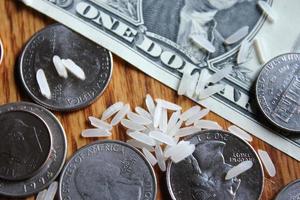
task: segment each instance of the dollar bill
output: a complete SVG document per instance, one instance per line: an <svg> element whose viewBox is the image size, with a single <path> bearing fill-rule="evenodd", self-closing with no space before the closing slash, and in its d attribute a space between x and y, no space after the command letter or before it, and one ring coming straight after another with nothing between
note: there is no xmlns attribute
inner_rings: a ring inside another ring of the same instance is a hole
<svg viewBox="0 0 300 200"><path fill-rule="evenodd" d="M228 66L233 66L233 71L230 76L222 81L226 88L221 92L207 99L200 101L192 97L190 98L221 116L296 159L300 161L300 135L289 133L284 133L268 125L259 114L255 98L254 87L256 78L262 67L258 60L255 50L251 48L247 57L247 61L240 65L236 65L236 59L239 48L240 42L230 45L224 45L224 40L239 29L245 26L249 27L249 33L246 39L252 42L255 37L261 38L266 60L283 53L300 51L300 19L298 9L300 5L300 0L291 0L287 2L279 0L265 0L271 5L275 15L274 23L270 21L257 5L257 0L124 0L21 0L27 5L39 11L60 22L113 52L146 73L168 86L176 90L180 81L183 72L190 72L194 74L201 73L201 70L206 69L212 74ZM191 34L200 35L210 41L216 48L215 53L209 53L198 47L189 39Z"/></svg>

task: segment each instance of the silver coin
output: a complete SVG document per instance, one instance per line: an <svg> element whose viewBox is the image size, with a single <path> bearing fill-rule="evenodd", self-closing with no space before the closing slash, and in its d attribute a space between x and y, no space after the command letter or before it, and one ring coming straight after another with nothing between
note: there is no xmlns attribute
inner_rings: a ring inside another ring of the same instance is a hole
<svg viewBox="0 0 300 200"><path fill-rule="evenodd" d="M6 107L0 107L0 125L1 129L0 136L0 179L11 180L22 180L31 177L43 167L50 154L51 144L51 139L49 129L46 123L37 115L29 111L19 110L15 107L12 107L8 112Z"/></svg>
<svg viewBox="0 0 300 200"><path fill-rule="evenodd" d="M273 58L270 62L266 63L259 75L257 80L256 89L256 95L258 103L260 108L264 114L272 123L281 128L288 131L296 132L300 132L300 63L300 54L296 53L289 53Z"/></svg>
<svg viewBox="0 0 300 200"><path fill-rule="evenodd" d="M260 199L263 190L264 180L264 176L261 163L254 149L246 142L238 137L224 131L216 130L201 131L187 139L192 143L196 145L196 149L193 154L184 160L176 164L171 162L168 163L167 174L167 179L168 189L173 200L185 200L189 199L200 200L206 199L213 200L255 200ZM253 163L253 167L239 176L229 180L225 180L225 176L230 169L245 160L251 160Z"/></svg>
<svg viewBox="0 0 300 200"><path fill-rule="evenodd" d="M61 200L81 199L90 200L128 200L155 200L157 188L155 175L152 167L149 163L138 150L125 143L118 141L104 140L106 141L98 141L82 148L76 152L66 165L62 173L59 185L59 196Z"/></svg>
<svg viewBox="0 0 300 200"><path fill-rule="evenodd" d="M275 200L299 200L300 198L300 179L299 179L292 182L285 187L280 192L276 197Z"/></svg>
<svg viewBox="0 0 300 200"><path fill-rule="evenodd" d="M107 86L111 78L112 70L112 56L110 52L102 47L76 33L64 26L59 24L55 24L45 28L34 35L24 48L19 61L18 70L21 84L30 97L36 102L45 107L52 110L63 111L70 111L79 109L87 106L97 99L103 92ZM52 60L54 55L57 55L63 59L71 59L85 72L86 80L81 80L77 78L68 71L68 78L59 77ZM36 73L38 69L43 69L45 73L51 92L51 99L48 99L42 95L39 89L36 78Z"/></svg>
<svg viewBox="0 0 300 200"><path fill-rule="evenodd" d="M66 157L67 145L64 130L57 118L50 112L44 108L35 104L24 102L17 103L8 104L1 106L1 110L0 114L3 112L7 112L11 110L16 110L33 113L41 118L47 125L51 134L52 143L50 153L50 155L42 169L40 169L38 173L32 177L24 180L18 181L11 181L0 179L0 195L12 197L23 197L31 195L36 193L48 187L50 183L56 179L62 168Z"/></svg>

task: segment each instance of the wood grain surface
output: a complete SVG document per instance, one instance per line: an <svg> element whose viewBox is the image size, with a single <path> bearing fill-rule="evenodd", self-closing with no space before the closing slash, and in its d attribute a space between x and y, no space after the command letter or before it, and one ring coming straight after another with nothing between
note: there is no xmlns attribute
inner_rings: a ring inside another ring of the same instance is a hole
<svg viewBox="0 0 300 200"><path fill-rule="evenodd" d="M135 68L117 56L113 54L114 66L112 80L104 93L97 101L87 108L71 113L55 113L63 125L67 134L68 146L68 158L72 155L75 150L97 139L85 139L80 136L81 131L89 127L87 120L87 116L100 116L105 108L117 101L121 101L129 103L133 107L140 105L145 106L144 102L144 98L147 93L151 94L154 98L162 98L176 103L182 106L184 110L194 105L194 103L185 97L179 96L174 91ZM27 97L22 95L22 92L16 82L14 74L15 65L17 64L17 60L22 48L33 34L47 25L54 23L54 21L25 6L20 2L12 0L0 0L0 36L3 42L5 53L4 59L0 67L0 105L21 100L32 101ZM255 149L259 148L267 151L276 165L277 175L271 178L266 174L264 190L262 197L263 200L273 199L283 186L300 177L300 163L262 141L256 138L251 143ZM170 199L166 186L165 179L165 174L160 172L155 166L158 183L158 200L165 200ZM126 141L127 137L125 133L125 129L120 126L116 126L113 130L113 135L111 139ZM215 114L210 113L207 118L216 121L225 128L232 124ZM30 197L26 199L35 199L35 197Z"/></svg>

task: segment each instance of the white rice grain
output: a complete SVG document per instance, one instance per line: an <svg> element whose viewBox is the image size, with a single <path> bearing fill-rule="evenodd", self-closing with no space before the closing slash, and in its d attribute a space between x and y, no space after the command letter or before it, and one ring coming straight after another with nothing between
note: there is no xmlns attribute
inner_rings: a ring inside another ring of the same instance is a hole
<svg viewBox="0 0 300 200"><path fill-rule="evenodd" d="M65 79L68 78L68 74L66 69L60 57L56 55L54 55L52 59L54 65L57 72L59 76L65 78Z"/></svg>
<svg viewBox="0 0 300 200"><path fill-rule="evenodd" d="M147 128L146 127L133 121L126 119L122 119L121 122L122 125L127 128L135 131L143 131Z"/></svg>
<svg viewBox="0 0 300 200"><path fill-rule="evenodd" d="M189 82L191 77L190 72L186 71L184 71L178 87L177 93L179 94L177 95L182 95L186 94L187 91L189 87Z"/></svg>
<svg viewBox="0 0 300 200"><path fill-rule="evenodd" d="M244 161L240 163L236 166L235 166L228 171L225 177L225 180L229 180L240 175L241 174L252 168L253 164L254 163L250 160L246 160L248 161Z"/></svg>
<svg viewBox="0 0 300 200"><path fill-rule="evenodd" d="M191 155L192 155L195 150L195 145L193 144L191 144L187 146L179 152L175 154L173 154L171 155L171 159L174 163L178 163Z"/></svg>
<svg viewBox="0 0 300 200"><path fill-rule="evenodd" d="M199 73L193 73L195 74L191 75L190 84L189 82L189 87L187 88L186 95L189 97L193 97L195 92L199 77L200 76Z"/></svg>
<svg viewBox="0 0 300 200"><path fill-rule="evenodd" d="M135 132L135 130L127 129L126 132L127 135L132 132Z"/></svg>
<svg viewBox="0 0 300 200"><path fill-rule="evenodd" d="M146 96L146 100L145 100L147 108L151 115L154 116L155 106L155 104L153 98L152 99L151 95L147 94Z"/></svg>
<svg viewBox="0 0 300 200"><path fill-rule="evenodd" d="M174 125L176 126L174 126L169 130L167 132L168 135L172 136L176 135L176 134L180 128L182 126L183 122L184 121L180 120Z"/></svg>
<svg viewBox="0 0 300 200"><path fill-rule="evenodd" d="M153 123L152 123L148 125L146 125L147 129L146 131L151 132L149 131L156 130L158 129L156 128L155 128ZM144 132L145 132L145 131L144 130Z"/></svg>
<svg viewBox="0 0 300 200"><path fill-rule="evenodd" d="M263 41L258 37L257 36L254 40L254 45L258 59L258 60L260 64L264 64L266 61L266 56L265 49L266 51Z"/></svg>
<svg viewBox="0 0 300 200"><path fill-rule="evenodd" d="M248 35L249 31L249 26L243 26L243 27L239 29L234 33L231 35L226 39L225 38L225 43L229 45L233 44L239 41Z"/></svg>
<svg viewBox="0 0 300 200"><path fill-rule="evenodd" d="M216 84L211 86L210 86L207 88L203 90L202 91L199 96L199 99L205 99L213 95L222 91L223 89L224 91L225 85L221 84Z"/></svg>
<svg viewBox="0 0 300 200"><path fill-rule="evenodd" d="M148 119L148 118L130 111L130 112L127 113L127 115L128 119L129 119L138 124L143 125L148 125L152 123L152 120Z"/></svg>
<svg viewBox="0 0 300 200"><path fill-rule="evenodd" d="M165 158L168 158L177 154L184 150L190 143L189 141L185 141L184 140L180 141L178 144L171 146L167 146L169 147L165 149L164 154Z"/></svg>
<svg viewBox="0 0 300 200"><path fill-rule="evenodd" d="M97 128L104 130L110 130L112 129L112 125L107 123L107 122L104 121L99 119L92 116L90 116L89 118L88 116L89 122L90 120L91 125Z"/></svg>
<svg viewBox="0 0 300 200"><path fill-rule="evenodd" d="M228 130L228 131L237 136L240 137L245 140L249 142L252 142L253 139L252 136L243 130L236 126L233 125L229 127Z"/></svg>
<svg viewBox="0 0 300 200"><path fill-rule="evenodd" d="M175 126L179 119L181 115L180 116L180 111L175 111L177 112L173 112L168 122L167 128L167 132L168 132Z"/></svg>
<svg viewBox="0 0 300 200"><path fill-rule="evenodd" d="M175 135L173 135L179 137L179 138L188 136L196 133L202 130L200 129L202 128L200 128L196 126L189 126L191 127L186 127L179 129Z"/></svg>
<svg viewBox="0 0 300 200"><path fill-rule="evenodd" d="M192 116L199 112L201 108L199 107L201 106L194 106L190 108L181 114L180 119L184 121L186 121L188 119Z"/></svg>
<svg viewBox="0 0 300 200"><path fill-rule="evenodd" d="M154 148L153 147L146 144L138 141L134 139L130 139L126 141L128 142L127 143L139 149L143 149L144 148L151 152L154 152Z"/></svg>
<svg viewBox="0 0 300 200"><path fill-rule="evenodd" d="M69 59L62 59L62 62L63 64L69 72L71 72L73 75L82 80L85 80L86 78L86 76L84 72L81 67L78 66L73 60Z"/></svg>
<svg viewBox="0 0 300 200"><path fill-rule="evenodd" d="M228 66L218 71L211 76L207 81L208 83L212 83L214 84L220 81L228 76L232 71L232 66Z"/></svg>
<svg viewBox="0 0 300 200"><path fill-rule="evenodd" d="M195 96L197 96L198 97L203 89L204 89L207 84L207 81L211 75L210 74L208 70L206 69L202 69L199 77L197 85L195 91Z"/></svg>
<svg viewBox="0 0 300 200"><path fill-rule="evenodd" d="M189 37L197 46L211 53L213 53L217 50L216 49L212 43L206 38L203 36L199 34L191 34Z"/></svg>
<svg viewBox="0 0 300 200"><path fill-rule="evenodd" d="M144 155L145 155L146 158L152 166L156 165L157 163L157 159L155 157L148 149L144 148L142 150Z"/></svg>
<svg viewBox="0 0 300 200"><path fill-rule="evenodd" d="M96 128L94 129L85 129L85 130L81 132L81 136L86 138L95 137L110 137L111 135L111 134L108 130L104 130Z"/></svg>
<svg viewBox="0 0 300 200"><path fill-rule="evenodd" d="M276 17L275 14L275 13L270 5L270 3L269 5L266 1L260 0L257 3L261 9L268 17L269 21L273 23L274 22Z"/></svg>
<svg viewBox="0 0 300 200"><path fill-rule="evenodd" d="M274 177L276 175L276 171L275 166L271 159L269 155L266 151L259 149L258 150L258 154L262 162L265 167L266 170L271 177Z"/></svg>
<svg viewBox="0 0 300 200"><path fill-rule="evenodd" d="M160 121L159 129L163 132L166 132L167 131L168 121L168 116L167 111L166 109L162 109L162 113Z"/></svg>
<svg viewBox="0 0 300 200"><path fill-rule="evenodd" d="M154 139L147 135L143 133L136 131L134 132L132 132L128 133L129 136L134 139L142 143L146 144L150 146L154 146L156 145L156 141Z"/></svg>
<svg viewBox="0 0 300 200"><path fill-rule="evenodd" d="M43 69L39 69L36 74L36 77L39 88L42 95L48 99L51 99L51 93L49 85Z"/></svg>
<svg viewBox="0 0 300 200"><path fill-rule="evenodd" d="M156 145L155 148L155 152L156 158L158 162L159 167L163 172L166 171L166 165L162 149L160 145Z"/></svg>
<svg viewBox="0 0 300 200"><path fill-rule="evenodd" d="M136 107L135 109L136 113L137 113L142 116L152 121L153 120L151 114L144 109L140 107Z"/></svg>
<svg viewBox="0 0 300 200"><path fill-rule="evenodd" d="M124 105L124 103L122 102L117 102L115 103L105 110L102 115L101 120L105 120L109 118L116 113L121 110Z"/></svg>
<svg viewBox="0 0 300 200"><path fill-rule="evenodd" d="M252 46L252 42L251 42L246 39L244 40L243 40L239 49L238 55L237 58L237 63L238 65L242 64L247 61L247 60L249 53L250 47Z"/></svg>
<svg viewBox="0 0 300 200"><path fill-rule="evenodd" d="M196 127L197 126L198 128L205 129L209 129L222 130L222 128L217 122L209 120L199 120L194 123Z"/></svg>
<svg viewBox="0 0 300 200"><path fill-rule="evenodd" d="M160 102L158 102L155 108L154 113L153 120L153 124L154 128L158 128L158 127L160 123L162 112L162 108Z"/></svg>
<svg viewBox="0 0 300 200"><path fill-rule="evenodd" d="M112 125L114 126L120 122L127 114L130 110L130 106L131 105L127 104L123 106L114 117L111 122Z"/></svg>
<svg viewBox="0 0 300 200"><path fill-rule="evenodd" d="M54 181L49 187L45 196L44 200L53 200L56 194L58 187L58 182Z"/></svg>
<svg viewBox="0 0 300 200"><path fill-rule="evenodd" d="M165 109L174 111L181 110L182 108L182 107L174 103L161 99L156 99L157 104L160 104L161 107Z"/></svg>
<svg viewBox="0 0 300 200"><path fill-rule="evenodd" d="M176 144L171 136L168 135L160 131L151 131L149 134L149 136L158 141L168 145L172 146Z"/></svg>
<svg viewBox="0 0 300 200"><path fill-rule="evenodd" d="M45 190L40 191L37 196L36 199L37 200L44 200L47 192L47 189L43 189Z"/></svg>
<svg viewBox="0 0 300 200"><path fill-rule="evenodd" d="M192 124L206 116L210 111L209 109L205 109L201 110L193 115L194 116L189 117L185 123L186 126L192 125Z"/></svg>

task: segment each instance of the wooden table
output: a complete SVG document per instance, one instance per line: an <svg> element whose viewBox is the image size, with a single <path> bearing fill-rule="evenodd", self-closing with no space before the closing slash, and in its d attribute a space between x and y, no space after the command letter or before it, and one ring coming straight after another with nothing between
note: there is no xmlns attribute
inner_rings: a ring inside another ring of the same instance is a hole
<svg viewBox="0 0 300 200"><path fill-rule="evenodd" d="M163 98L181 105L184 110L196 104L186 97L178 96L174 91L152 78L143 73L114 54L114 66L112 79L108 87L102 96L94 103L90 106L82 110L70 113L55 113L63 125L67 134L68 144L68 158L79 148L97 139L85 139L80 136L81 131L89 127L87 120L87 116L100 116L105 108L117 101L129 102L132 106L144 105L144 96L148 93L155 97ZM5 56L3 62L0 67L0 104L23 100L30 101L27 97L21 95L22 92L16 83L14 74L14 70L18 57L22 50L22 48L31 36L36 32L49 24L54 23L54 21L16 1L10 0L0 0L0 36L3 42L5 51ZM300 177L300 163L262 141L255 138L252 144L256 149L259 148L268 151L274 162L277 169L277 173L276 177L270 178L267 174L265 178L265 185L262 199L266 200L273 199L282 187L292 181ZM158 168L155 166L158 182L158 195L157 199L162 200L170 199L166 186L164 174L159 172ZM125 141L127 138L124 127L118 126L113 129L113 136L110 138ZM210 113L207 118L216 121L225 128L231 124L214 113ZM34 197L29 197L28 199L34 199Z"/></svg>

